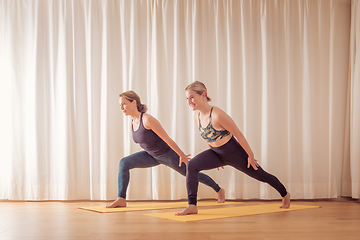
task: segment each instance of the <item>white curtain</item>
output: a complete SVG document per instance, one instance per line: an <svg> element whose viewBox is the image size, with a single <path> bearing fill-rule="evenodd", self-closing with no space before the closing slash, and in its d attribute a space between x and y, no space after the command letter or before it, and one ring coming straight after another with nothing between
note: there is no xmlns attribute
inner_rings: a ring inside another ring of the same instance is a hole
<svg viewBox="0 0 360 240"><path fill-rule="evenodd" d="M350 45L349 79L348 84L348 103L347 107L346 132L344 144L345 148L344 154L342 194L345 196L356 198L360 198L360 123L360 49L360 1L352 0L351 5L351 22Z"/></svg>
<svg viewBox="0 0 360 240"><path fill-rule="evenodd" d="M157 0L118 1L96 0L0 0L0 107L1 111L0 126L0 199L39 200L70 200L74 199L111 200L117 197L117 175L118 161L123 157L142 149L132 141L128 118L124 117L119 109L118 94L131 89L137 92L152 114L161 122L164 128L185 152L194 155L206 149L206 143L199 137L192 119L193 114L186 103L184 89L191 81L200 80L206 84L213 104L222 108L233 118L248 140L262 166L281 180L295 199L331 198L343 195L359 198L360 167L359 163L360 125L359 50L359 2L354 0L222 0ZM132 170L127 199L145 200L156 199L169 200L186 198L185 178L168 167L160 166L154 168ZM271 199L281 197L268 185L255 181L229 166L224 169L205 171L224 188L228 199ZM215 198L214 191L200 184L199 198Z"/></svg>

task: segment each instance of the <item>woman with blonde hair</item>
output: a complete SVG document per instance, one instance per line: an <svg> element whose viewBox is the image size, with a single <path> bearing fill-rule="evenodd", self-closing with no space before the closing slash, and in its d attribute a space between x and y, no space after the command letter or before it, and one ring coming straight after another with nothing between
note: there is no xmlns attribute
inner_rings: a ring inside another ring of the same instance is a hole
<svg viewBox="0 0 360 240"><path fill-rule="evenodd" d="M145 150L130 155L121 159L119 164L118 181L118 197L114 202L107 206L109 208L122 207L126 207L126 193L130 177L130 170L136 168L148 168L163 164L170 167L186 177L186 165L189 160L189 155L185 155L183 151L179 147L168 135L161 125L159 121L151 115L146 113L147 109L146 105L142 104L138 95L133 91L127 91L119 95L119 103L122 111L126 116L130 116L132 119L131 124L132 134L134 142L139 144ZM223 203L225 200L225 191L217 185L213 179L203 173L199 173L197 176L202 183L214 189L217 193L218 199L217 203Z"/></svg>
<svg viewBox="0 0 360 240"><path fill-rule="evenodd" d="M268 173L262 169L254 158L254 154L245 138L231 117L219 108L210 105L208 101L212 100L207 96L207 90L205 86L202 82L197 81L192 83L185 88L188 105L192 108L193 111L197 110L199 113L194 115L194 119L199 128L199 133L208 143L210 149L204 151L194 157L187 165L187 174L186 178L188 195L188 207L175 215L197 214L198 212L196 204L197 200L198 182L197 175L201 171L221 167L225 165L229 165L260 181L268 183L278 191L282 198L282 203L281 208L289 208L290 204L290 195L282 183L274 176Z"/></svg>

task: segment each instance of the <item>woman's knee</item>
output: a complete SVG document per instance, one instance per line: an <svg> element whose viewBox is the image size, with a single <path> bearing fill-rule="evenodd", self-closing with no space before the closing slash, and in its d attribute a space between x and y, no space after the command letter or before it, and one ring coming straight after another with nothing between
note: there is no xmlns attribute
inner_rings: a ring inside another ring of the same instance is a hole
<svg viewBox="0 0 360 240"><path fill-rule="evenodd" d="M131 160L127 157L124 157L120 160L119 165L119 170L125 169L129 169L130 167L129 160Z"/></svg>
<svg viewBox="0 0 360 240"><path fill-rule="evenodd" d="M188 173L195 172L199 172L196 162L196 161L191 160L187 163L186 168L186 169Z"/></svg>

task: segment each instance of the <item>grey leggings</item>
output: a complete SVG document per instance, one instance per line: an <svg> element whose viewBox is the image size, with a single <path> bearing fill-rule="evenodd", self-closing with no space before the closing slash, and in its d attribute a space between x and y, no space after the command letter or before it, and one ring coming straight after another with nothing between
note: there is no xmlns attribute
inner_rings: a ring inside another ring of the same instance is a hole
<svg viewBox="0 0 360 240"><path fill-rule="evenodd" d="M257 171L251 166L247 169L247 163L248 155L238 142L233 136L228 142L223 145L219 147L212 147L212 148L202 152L194 157L187 165L187 174L186 179L188 195L188 203L191 204L196 205L197 201L198 180L198 173L203 170L207 170L219 167L226 165L229 165L254 178L260 181L265 182L269 184L277 190L283 198L287 193L287 191L281 182L274 176L270 174L265 171L259 166Z"/></svg>

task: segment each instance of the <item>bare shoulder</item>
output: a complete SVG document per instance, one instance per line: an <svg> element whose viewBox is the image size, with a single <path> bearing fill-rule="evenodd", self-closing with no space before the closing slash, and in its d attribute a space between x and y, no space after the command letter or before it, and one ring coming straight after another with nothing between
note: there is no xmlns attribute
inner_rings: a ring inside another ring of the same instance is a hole
<svg viewBox="0 0 360 240"><path fill-rule="evenodd" d="M142 118L143 124L146 129L152 129L153 125L159 122L158 121L155 117L154 117L151 115L147 113L144 113Z"/></svg>
<svg viewBox="0 0 360 240"><path fill-rule="evenodd" d="M229 131L233 134L235 135L234 132L236 132L237 128L236 124L232 118L225 112L221 109L215 106L213 110L214 114L212 118L213 120L213 125L215 129L225 129Z"/></svg>
<svg viewBox="0 0 360 240"><path fill-rule="evenodd" d="M146 121L150 119L151 118L153 117L151 115L147 113L143 113L143 118L142 116L143 121Z"/></svg>
<svg viewBox="0 0 360 240"><path fill-rule="evenodd" d="M212 115L212 119L216 120L220 120L228 117L230 116L220 108L215 106L213 108Z"/></svg>

